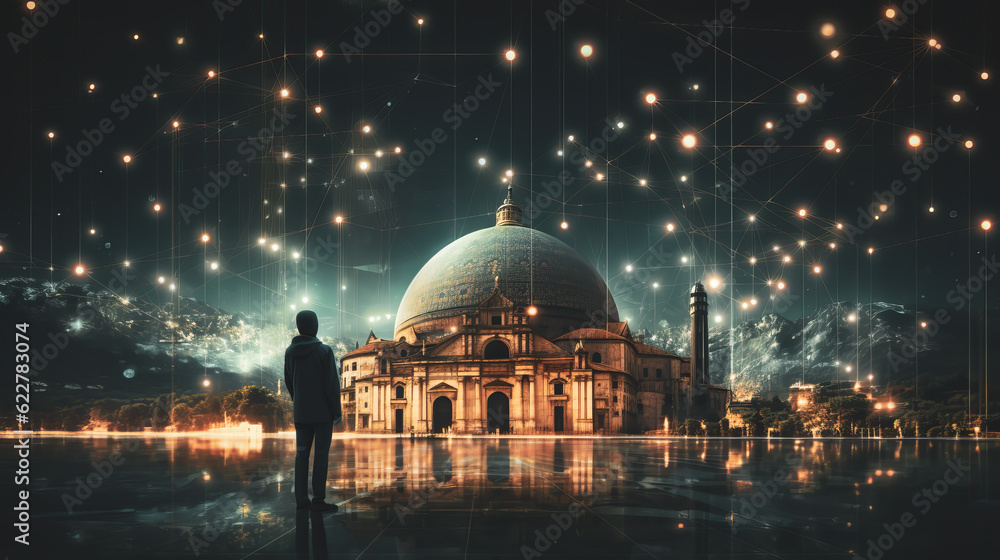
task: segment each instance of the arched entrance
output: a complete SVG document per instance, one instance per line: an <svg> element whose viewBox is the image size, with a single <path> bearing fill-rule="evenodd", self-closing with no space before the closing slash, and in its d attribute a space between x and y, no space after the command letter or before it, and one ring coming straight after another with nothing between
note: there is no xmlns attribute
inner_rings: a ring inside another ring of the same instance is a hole
<svg viewBox="0 0 1000 560"><path fill-rule="evenodd" d="M488 433L508 433L510 430L509 398L502 392L498 391L491 394L487 400L487 427Z"/></svg>
<svg viewBox="0 0 1000 560"><path fill-rule="evenodd" d="M442 396L436 399L433 403L432 419L433 423L432 429L433 433L443 433L446 429L451 427L452 423L452 403L450 397Z"/></svg>

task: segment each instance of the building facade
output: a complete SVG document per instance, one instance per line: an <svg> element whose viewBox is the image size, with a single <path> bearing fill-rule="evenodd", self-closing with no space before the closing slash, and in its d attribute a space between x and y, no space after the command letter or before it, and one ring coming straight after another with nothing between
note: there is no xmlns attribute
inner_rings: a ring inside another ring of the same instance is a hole
<svg viewBox="0 0 1000 560"><path fill-rule="evenodd" d="M617 309L605 283L596 270L559 239L521 225L521 210L513 202L509 189L507 199L499 209L495 226L466 235L442 249L417 274L401 301L392 339L380 339L371 332L364 345L342 357L342 401L347 426L359 432L390 433L541 433L626 434L664 430L689 417L724 417L729 390L708 384L706 361L704 376L692 383L691 361L644 343L617 316Z"/></svg>

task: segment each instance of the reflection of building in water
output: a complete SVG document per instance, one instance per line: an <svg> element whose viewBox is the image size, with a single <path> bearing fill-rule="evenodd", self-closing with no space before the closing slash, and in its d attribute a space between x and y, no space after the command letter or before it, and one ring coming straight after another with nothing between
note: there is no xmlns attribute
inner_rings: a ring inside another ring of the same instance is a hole
<svg viewBox="0 0 1000 560"><path fill-rule="evenodd" d="M522 210L515 205L509 188L507 198L496 214L496 226L468 234L439 251L417 274L400 303L392 341L380 339L371 332L365 344L342 358L344 414L349 427L361 432L552 433L634 433L662 429L666 418L674 426L687 417L718 419L724 416L729 390L709 384L707 357L707 298L703 289L692 293L692 331L699 333L695 363L644 343L618 317L616 305L599 273L561 240L521 225Z"/></svg>

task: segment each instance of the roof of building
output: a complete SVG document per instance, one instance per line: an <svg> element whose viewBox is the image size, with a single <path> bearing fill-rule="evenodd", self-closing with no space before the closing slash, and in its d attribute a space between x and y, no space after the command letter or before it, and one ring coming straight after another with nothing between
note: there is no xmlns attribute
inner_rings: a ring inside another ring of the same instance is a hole
<svg viewBox="0 0 1000 560"><path fill-rule="evenodd" d="M592 370L610 372L620 373L625 374L626 372L620 369L601 363L596 363L590 362L589 366Z"/></svg>
<svg viewBox="0 0 1000 560"><path fill-rule="evenodd" d="M612 333L605 329L597 328L580 328L560 336L555 339L556 341L563 340L619 340L629 342L633 342L628 339L618 334Z"/></svg>
<svg viewBox="0 0 1000 560"><path fill-rule="evenodd" d="M634 344L638 353L643 354L662 355L677 358L681 358L677 355L656 347L644 343L636 342Z"/></svg>
<svg viewBox="0 0 1000 560"><path fill-rule="evenodd" d="M380 350L393 347L398 343L396 341L379 339L368 343L344 355L341 359L346 359L350 357L354 357L360 355L376 353Z"/></svg>

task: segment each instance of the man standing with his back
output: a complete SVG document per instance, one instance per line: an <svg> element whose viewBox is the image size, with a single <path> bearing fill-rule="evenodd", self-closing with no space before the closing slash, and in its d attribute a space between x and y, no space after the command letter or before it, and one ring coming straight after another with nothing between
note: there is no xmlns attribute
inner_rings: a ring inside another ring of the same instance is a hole
<svg viewBox="0 0 1000 560"><path fill-rule="evenodd" d="M293 418L296 434L296 447L294 492L297 508L323 512L336 512L339 508L334 504L325 503L326 484L333 426L341 421L340 386L334 354L331 348L323 343L316 337L318 330L318 317L313 311L304 310L297 313L296 320L299 335L294 337L285 354L284 367L285 384L293 403ZM313 495L311 505L308 496L307 489L309 454L313 445L315 455L313 465L312 485Z"/></svg>

